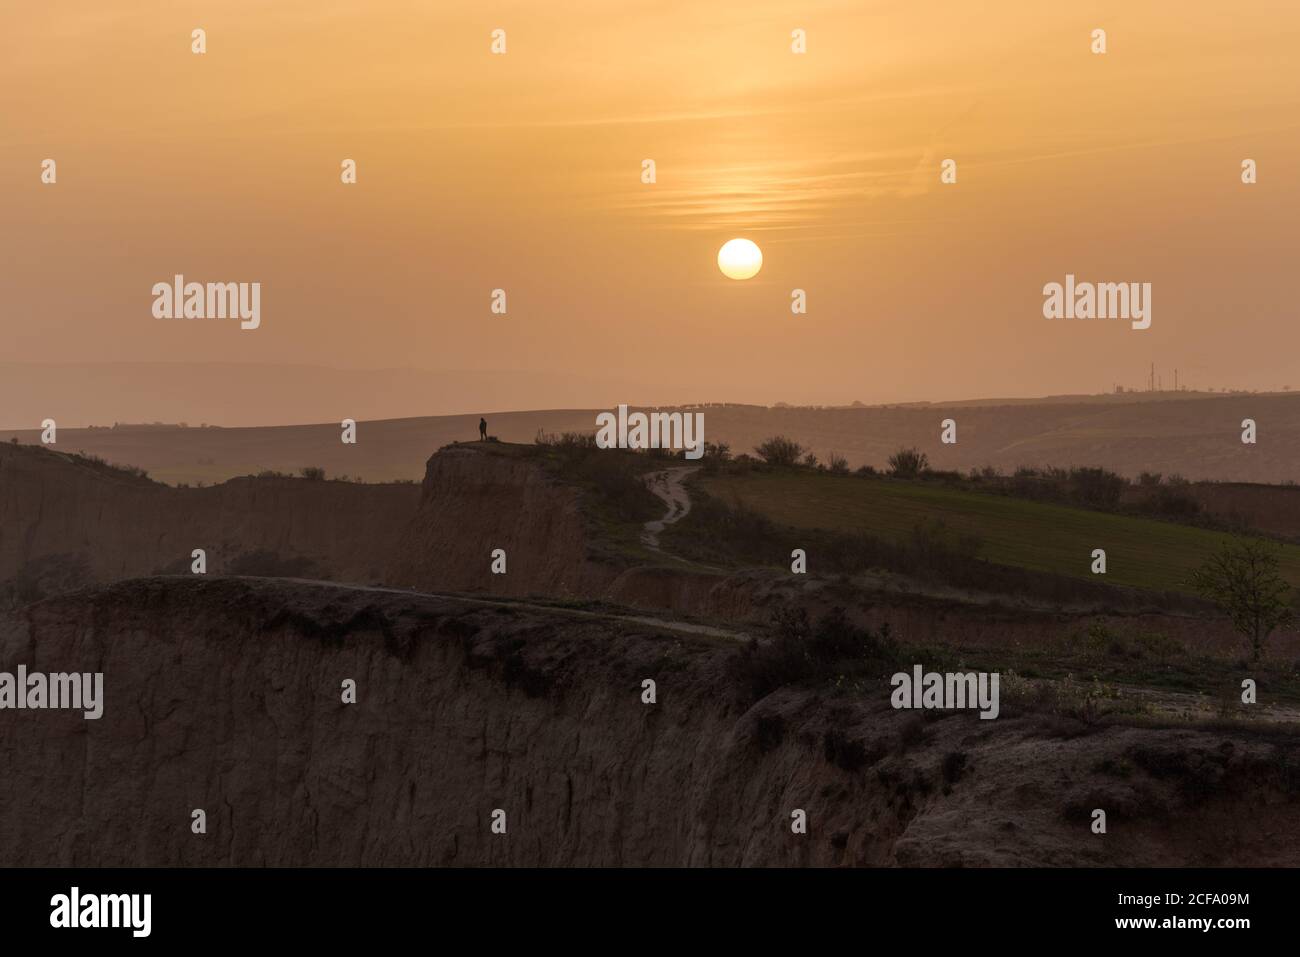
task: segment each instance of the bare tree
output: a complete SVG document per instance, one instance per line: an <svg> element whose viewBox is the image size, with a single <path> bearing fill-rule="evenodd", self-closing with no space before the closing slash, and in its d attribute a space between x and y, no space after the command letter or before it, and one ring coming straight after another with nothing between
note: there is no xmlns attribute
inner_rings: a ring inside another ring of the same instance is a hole
<svg viewBox="0 0 1300 957"><path fill-rule="evenodd" d="M1253 662L1261 658L1265 642L1275 629L1289 625L1295 618L1290 600L1291 586L1279 573L1278 548L1260 539L1242 539L1226 544L1192 575L1192 583L1199 592L1219 605L1230 617L1234 626L1251 647Z"/></svg>

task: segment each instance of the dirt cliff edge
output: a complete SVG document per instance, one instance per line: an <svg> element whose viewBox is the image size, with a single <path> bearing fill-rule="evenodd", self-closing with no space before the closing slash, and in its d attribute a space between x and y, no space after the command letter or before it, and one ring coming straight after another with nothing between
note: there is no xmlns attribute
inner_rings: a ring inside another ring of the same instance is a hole
<svg viewBox="0 0 1300 957"><path fill-rule="evenodd" d="M1113 727L1064 734L1029 717L983 721L965 714L929 720L890 708L886 696L844 697L792 687L749 702L728 675L735 643L516 603L437 598L383 590L265 579L171 577L122 582L37 603L0 622L0 670L103 671L105 715L97 721L67 712L0 710L0 847L5 865L631 865L836 865L1297 864L1300 779L1291 742L1259 732ZM1095 836L1088 825L1093 807L1108 808L1109 832ZM791 833L792 812L807 812L808 834ZM657 681L657 703L642 703L642 681ZM191 832L193 809L207 813L207 833ZM356 681L357 703L340 699L344 680ZM495 809L506 814L507 834L490 830Z"/></svg>

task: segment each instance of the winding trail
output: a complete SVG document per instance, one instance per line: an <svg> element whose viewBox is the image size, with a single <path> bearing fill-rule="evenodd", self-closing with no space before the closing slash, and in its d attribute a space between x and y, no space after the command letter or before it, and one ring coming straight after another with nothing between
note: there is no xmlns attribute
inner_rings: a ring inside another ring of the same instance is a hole
<svg viewBox="0 0 1300 957"><path fill-rule="evenodd" d="M659 537L666 527L679 521L691 511L691 499L683 483L686 477L699 470L699 466L680 466L650 473L643 478L650 491L665 503L667 510L663 518L646 522L640 538L643 545L664 555L660 547Z"/></svg>

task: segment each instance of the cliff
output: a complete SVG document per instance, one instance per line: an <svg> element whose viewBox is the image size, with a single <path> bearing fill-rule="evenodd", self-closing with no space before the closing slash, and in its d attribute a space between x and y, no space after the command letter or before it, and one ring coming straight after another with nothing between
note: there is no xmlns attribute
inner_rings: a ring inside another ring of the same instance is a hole
<svg viewBox="0 0 1300 957"><path fill-rule="evenodd" d="M594 558L592 536L582 514L580 490L555 480L532 457L506 447L499 449L450 446L429 458L418 507L397 540L388 581L428 591L482 592L509 595L545 594L554 597L598 595L617 576L617 569ZM505 551L505 574L492 574L492 552L497 549Z"/></svg>
<svg viewBox="0 0 1300 957"><path fill-rule="evenodd" d="M415 509L421 492L414 484L373 485L288 478L241 478L204 488L174 488L84 459L36 448L0 444L0 583L21 574L49 574L64 585L189 570L193 549L205 549L209 573L222 573L242 560L262 564L269 573L293 571L306 577L367 582L381 580L396 542Z"/></svg>
<svg viewBox="0 0 1300 957"><path fill-rule="evenodd" d="M39 602L0 620L0 670L103 671L104 717L52 711L0 711L0 865L1072 865L1294 865L1300 862L1300 769L1285 731L1120 727L1068 728L1032 715L981 721L968 714L929 719L889 708L887 689L847 695L788 687L753 702L732 675L738 643L635 620L493 600L449 599L384 590L262 579L170 577L123 582ZM1093 807L1109 810L1108 834L1090 833ZM808 834L791 833L792 810L807 811ZM657 704L641 703L641 682L657 681ZM206 810L207 833L191 833L191 811ZM343 680L356 681L357 703L341 702ZM490 830L495 808L506 813L506 835Z"/></svg>

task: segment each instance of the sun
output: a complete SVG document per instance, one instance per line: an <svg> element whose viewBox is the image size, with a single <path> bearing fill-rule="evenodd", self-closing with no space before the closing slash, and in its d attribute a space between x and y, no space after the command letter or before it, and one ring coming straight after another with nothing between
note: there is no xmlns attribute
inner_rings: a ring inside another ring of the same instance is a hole
<svg viewBox="0 0 1300 957"><path fill-rule="evenodd" d="M752 240L737 237L725 243L719 251L717 260L719 268L724 275L734 280L748 280L760 271L763 259L761 250Z"/></svg>

